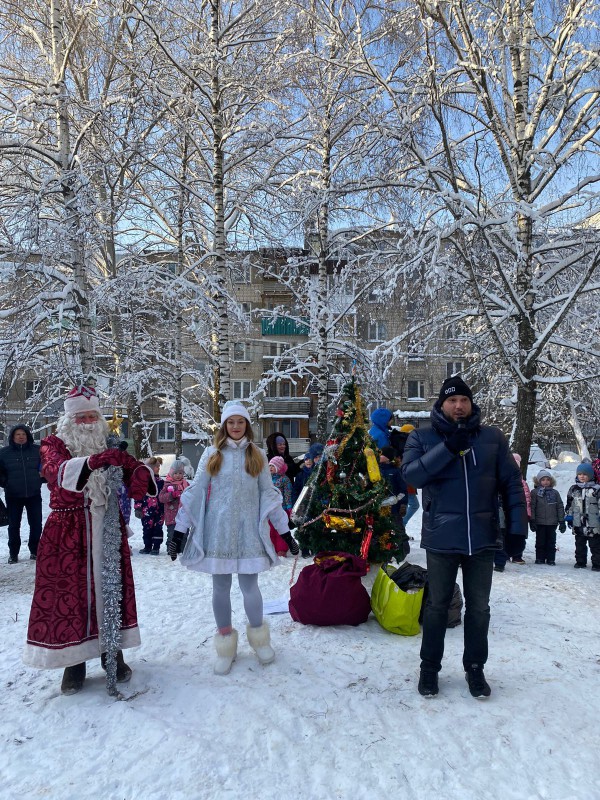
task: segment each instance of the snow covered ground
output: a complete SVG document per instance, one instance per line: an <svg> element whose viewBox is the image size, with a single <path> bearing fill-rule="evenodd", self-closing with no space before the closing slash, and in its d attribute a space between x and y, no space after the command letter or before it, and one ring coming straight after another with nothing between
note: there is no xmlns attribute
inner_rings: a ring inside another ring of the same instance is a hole
<svg viewBox="0 0 600 800"><path fill-rule="evenodd" d="M90 662L84 691L70 698L60 695L60 671L34 671L20 662L34 579L34 562L25 561L10 567L3 555L0 567L0 602L2 693L0 697L0 798L143 800L300 798L307 800L402 798L418 800L534 800L600 800L600 725L600 573L573 569L574 540L570 532L560 535L556 568L533 565L533 538L528 539L525 567L508 564L505 573L494 573L489 661L485 671L493 690L488 702L471 699L461 668L463 626L448 631L439 697L427 701L417 694L420 636L405 638L384 632L373 617L359 628L305 628L285 614L270 616L277 661L267 667L259 666L246 641L244 613L236 583L233 591L235 624L240 631L240 653L229 677L212 675L214 625L210 605L210 578L189 572L163 554L158 558L137 554L142 544L140 523L133 518L136 534L132 542L142 647L126 655L135 672L121 703L107 696L100 661ZM260 576L264 599L277 599L287 595L292 563ZM418 547L419 514L408 525L415 539L409 560L424 565L424 553ZM560 465L555 471L563 497L573 478L574 465ZM365 579L371 586L375 569Z"/></svg>

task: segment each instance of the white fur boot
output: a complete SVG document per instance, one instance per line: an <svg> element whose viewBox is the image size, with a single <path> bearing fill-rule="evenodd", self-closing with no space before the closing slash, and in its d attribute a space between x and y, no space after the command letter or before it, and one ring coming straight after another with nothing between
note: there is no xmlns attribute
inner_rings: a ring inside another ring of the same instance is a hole
<svg viewBox="0 0 600 800"><path fill-rule="evenodd" d="M217 633L214 639L215 648L218 656L214 666L214 673L218 675L225 675L230 672L232 664L235 659L237 654L238 636L238 631L233 628L231 634L225 635Z"/></svg>
<svg viewBox="0 0 600 800"><path fill-rule="evenodd" d="M275 653L270 644L270 631L267 622L264 621L260 627L252 627L247 624L247 635L249 643L254 650L260 663L264 665L269 664L275 659Z"/></svg>

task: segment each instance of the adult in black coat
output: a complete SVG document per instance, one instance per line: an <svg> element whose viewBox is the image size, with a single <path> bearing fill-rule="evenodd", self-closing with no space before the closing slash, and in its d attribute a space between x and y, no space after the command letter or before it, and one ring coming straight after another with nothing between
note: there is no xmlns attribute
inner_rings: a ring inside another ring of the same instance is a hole
<svg viewBox="0 0 600 800"><path fill-rule="evenodd" d="M28 542L31 560L36 558L38 545L42 530L42 504L41 491L42 479L40 475L40 446L35 444L31 432L27 426L19 424L10 429L9 444L0 450L0 484L4 489L9 521L8 529L9 563L17 563L21 546L20 530L23 511L26 510L29 527L29 538Z"/></svg>
<svg viewBox="0 0 600 800"><path fill-rule="evenodd" d="M431 414L431 427L412 431L406 443L402 464L402 473L406 482L422 489L422 547L426 550L429 590L424 614L419 691L423 696L432 696L438 693L437 674L441 668L448 609L452 598L459 565L462 569L465 612L463 664L471 693L474 697L488 697L491 691L485 679L483 669L488 657L489 599L492 581L494 553L498 545L500 533L497 495L502 497L507 533L525 535L527 527L526 508L520 473L505 437L499 429L481 424L479 408L473 403L471 390L459 376L445 380Z"/></svg>
<svg viewBox="0 0 600 800"><path fill-rule="evenodd" d="M286 474L292 483L300 471L301 467L290 455L288 442L285 436L280 432L274 432L268 436L266 440L267 456L268 462L274 457L279 456L283 458L288 468Z"/></svg>

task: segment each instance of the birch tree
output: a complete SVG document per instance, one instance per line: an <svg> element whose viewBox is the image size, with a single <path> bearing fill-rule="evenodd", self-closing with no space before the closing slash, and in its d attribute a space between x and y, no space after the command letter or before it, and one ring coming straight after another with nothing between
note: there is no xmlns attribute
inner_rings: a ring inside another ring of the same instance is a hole
<svg viewBox="0 0 600 800"><path fill-rule="evenodd" d="M598 239L581 233L581 224L598 204L600 105L597 38L599 7L595 0L548 2L541 0L516 0L473 4L462 0L418 0L416 7L423 44L420 57L424 69L413 71L410 83L403 64L391 75L378 68L374 59L366 59L366 69L376 71L399 115L419 121L426 135L413 135L410 143L415 165L405 172L406 181L428 199L432 236L439 238L438 259L431 262L431 275L447 268L452 279L463 278L469 312L475 309L480 333L486 331L487 352L509 372L516 389L516 420L513 446L527 459L535 426L538 394L547 385L566 380L544 359L549 349L580 350L581 344L565 341L562 326L583 294L597 291ZM399 25L413 9L395 4L387 23ZM597 357L598 347L589 348Z"/></svg>

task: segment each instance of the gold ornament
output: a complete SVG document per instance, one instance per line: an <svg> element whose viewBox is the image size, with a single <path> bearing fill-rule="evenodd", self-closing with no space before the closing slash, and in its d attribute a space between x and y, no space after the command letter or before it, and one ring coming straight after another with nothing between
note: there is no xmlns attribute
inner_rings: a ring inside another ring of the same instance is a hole
<svg viewBox="0 0 600 800"><path fill-rule="evenodd" d="M328 529L343 530L354 530L355 526L355 520L351 517L344 517L324 514L323 517L325 524Z"/></svg>
<svg viewBox="0 0 600 800"><path fill-rule="evenodd" d="M363 452L366 458L368 475L372 483L375 483L381 480L381 474L378 462L374 452L372 448L366 447Z"/></svg>

